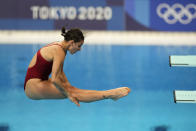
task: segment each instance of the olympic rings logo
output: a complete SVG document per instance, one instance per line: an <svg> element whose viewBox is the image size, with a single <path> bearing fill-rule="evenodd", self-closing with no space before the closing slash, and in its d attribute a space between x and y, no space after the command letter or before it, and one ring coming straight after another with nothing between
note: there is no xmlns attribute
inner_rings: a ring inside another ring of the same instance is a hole
<svg viewBox="0 0 196 131"><path fill-rule="evenodd" d="M157 11L158 16L164 19L166 23L170 24L174 24L179 21L182 24L188 24L192 22L192 20L196 18L196 5L194 4L189 4L184 7L184 6L178 3L175 4L170 7L168 4L164 3L160 4L159 4L156 11Z"/></svg>

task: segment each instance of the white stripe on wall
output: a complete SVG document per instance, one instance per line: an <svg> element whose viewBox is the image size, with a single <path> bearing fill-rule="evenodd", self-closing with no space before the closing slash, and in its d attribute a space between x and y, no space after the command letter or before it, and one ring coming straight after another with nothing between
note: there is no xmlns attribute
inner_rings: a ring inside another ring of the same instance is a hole
<svg viewBox="0 0 196 131"><path fill-rule="evenodd" d="M148 32L136 31L138 32L130 31L83 31L85 36L85 43L88 44L100 44L111 45L109 44L116 45L196 45L196 32ZM23 31L5 30L1 30L0 33L0 44L45 44L50 43L54 41L59 41L63 40L63 38L60 34L62 33L59 31Z"/></svg>

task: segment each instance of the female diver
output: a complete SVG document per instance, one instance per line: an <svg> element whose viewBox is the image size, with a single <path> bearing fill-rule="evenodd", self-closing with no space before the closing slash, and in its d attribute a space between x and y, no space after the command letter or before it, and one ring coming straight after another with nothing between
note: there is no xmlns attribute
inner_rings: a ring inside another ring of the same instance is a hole
<svg viewBox="0 0 196 131"><path fill-rule="evenodd" d="M105 99L111 99L116 100L127 95L131 90L127 87L122 87L109 90L102 91L90 90L85 90L77 88L71 85L66 76L63 70L63 66L66 55L68 50L72 54L77 53L75 52L80 51L82 46L84 42L84 37L82 31L79 29L70 29L67 32L63 26L62 31L62 36L64 36L64 40L60 42L54 42L45 46L38 50L38 51L34 56L29 64L25 80L24 87L26 95L31 99L35 100L46 99L61 99L68 98L77 105L80 106L79 102L92 102ZM50 80L49 77L50 73L52 72Z"/></svg>

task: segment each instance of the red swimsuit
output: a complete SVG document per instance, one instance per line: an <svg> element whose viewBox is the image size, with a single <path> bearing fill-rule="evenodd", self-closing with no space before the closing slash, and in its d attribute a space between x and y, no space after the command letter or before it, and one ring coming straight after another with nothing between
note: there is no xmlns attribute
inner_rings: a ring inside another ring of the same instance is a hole
<svg viewBox="0 0 196 131"><path fill-rule="evenodd" d="M28 68L26 76L24 86L24 90L26 85L26 84L29 79L36 78L43 80L48 80L48 78L52 70L53 61L50 62L44 59L41 55L40 50L38 50L37 55L37 59L35 65L32 67ZM58 44L50 44L47 46L53 45L57 45L62 46Z"/></svg>

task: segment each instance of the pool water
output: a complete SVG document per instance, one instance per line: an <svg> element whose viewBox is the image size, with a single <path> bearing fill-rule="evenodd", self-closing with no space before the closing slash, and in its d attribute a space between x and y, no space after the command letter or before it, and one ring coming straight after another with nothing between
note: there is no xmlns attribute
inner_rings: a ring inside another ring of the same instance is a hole
<svg viewBox="0 0 196 131"><path fill-rule="evenodd" d="M196 46L144 46L134 45L130 46L110 45L84 45L81 51L73 55L68 54L64 64L64 71L68 79L72 85L82 89L103 90L124 86L130 87L132 91L129 95L117 101L107 100L90 103L81 103L81 107L78 107L66 99L58 100L30 100L25 96L23 86L27 68L32 57L42 45L33 45L29 44L11 45L2 44L0 47L0 67L1 71L0 76L0 131L4 130L15 131L77 131L165 131L196 131L196 104L175 104L173 98L173 90L196 90L196 68L174 67L169 67L169 55L196 55Z"/></svg>

